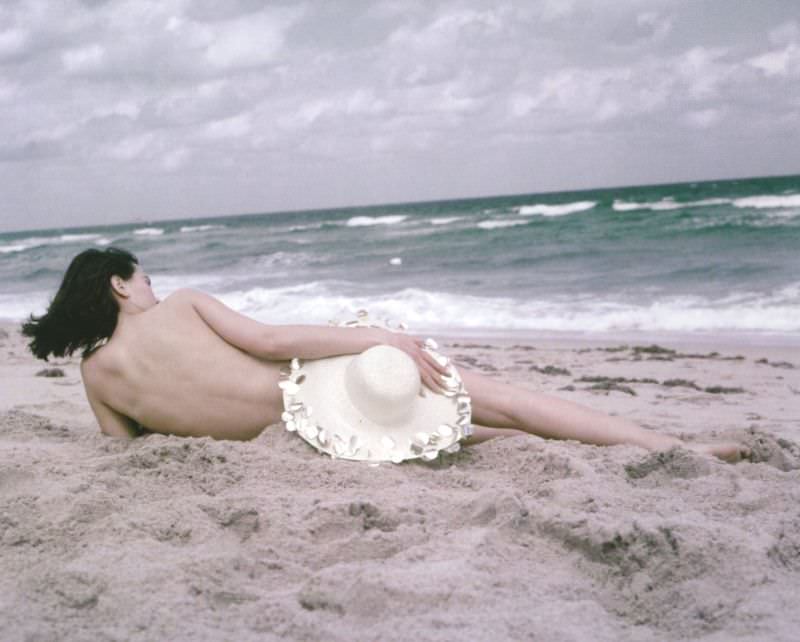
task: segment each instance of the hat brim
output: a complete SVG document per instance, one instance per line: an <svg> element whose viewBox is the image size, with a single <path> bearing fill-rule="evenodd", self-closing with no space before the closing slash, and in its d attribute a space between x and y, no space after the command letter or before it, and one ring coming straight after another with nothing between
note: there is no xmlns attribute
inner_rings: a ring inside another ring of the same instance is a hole
<svg viewBox="0 0 800 642"><path fill-rule="evenodd" d="M460 439L469 434L470 404L468 396L455 366L449 363L450 389L447 395L436 393L426 388L414 399L407 413L400 421L380 423L368 418L355 407L347 394L345 384L345 369L357 355L341 356L293 363L294 368L287 380L293 384L284 387L283 396L287 429L296 431L299 436L318 450L336 458L374 462L389 461L396 462L421 457L427 460L435 458L440 450L456 451Z"/></svg>

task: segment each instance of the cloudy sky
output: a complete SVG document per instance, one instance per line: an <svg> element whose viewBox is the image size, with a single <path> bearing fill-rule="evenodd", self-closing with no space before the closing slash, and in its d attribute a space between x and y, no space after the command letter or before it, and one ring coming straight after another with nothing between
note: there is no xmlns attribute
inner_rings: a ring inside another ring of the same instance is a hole
<svg viewBox="0 0 800 642"><path fill-rule="evenodd" d="M795 0L613 0L545 0L477 2L407 0L282 2L258 0L2 0L0 18L0 230L148 220L714 178L800 173L800 4Z"/></svg>

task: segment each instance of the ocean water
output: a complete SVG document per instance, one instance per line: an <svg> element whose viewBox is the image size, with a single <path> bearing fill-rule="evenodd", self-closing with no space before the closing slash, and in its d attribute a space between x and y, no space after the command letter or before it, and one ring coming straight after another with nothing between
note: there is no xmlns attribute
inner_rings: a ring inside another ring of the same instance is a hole
<svg viewBox="0 0 800 642"><path fill-rule="evenodd" d="M764 336L800 339L800 176L791 176L606 189L254 215L162 221L0 234L0 318L20 319L44 311L73 255L88 247L120 246L134 252L152 279L156 294L163 298L179 287L195 287L216 295L233 308L267 323L323 323L354 318L356 310L366 308L372 317L407 322L410 331L470 335L572 333L670 334Z"/></svg>

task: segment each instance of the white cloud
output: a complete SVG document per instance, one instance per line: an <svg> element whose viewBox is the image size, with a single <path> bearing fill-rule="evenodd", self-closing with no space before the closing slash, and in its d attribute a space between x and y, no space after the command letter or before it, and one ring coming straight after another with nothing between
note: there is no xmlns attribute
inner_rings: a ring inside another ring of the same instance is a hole
<svg viewBox="0 0 800 642"><path fill-rule="evenodd" d="M750 59L747 61L751 66L760 70L768 77L775 76L786 76L794 73L800 70L800 47L792 42L782 49L772 51Z"/></svg>
<svg viewBox="0 0 800 642"><path fill-rule="evenodd" d="M222 79L187 86L180 85L163 92L159 95L151 97L143 110L148 118L162 126L169 127L180 127L192 124L204 123L214 120L220 120L235 110L231 96L223 93L229 81Z"/></svg>
<svg viewBox="0 0 800 642"><path fill-rule="evenodd" d="M631 61L627 66L596 66L592 68L569 67L554 71L538 78L521 74L514 89L507 94L505 108L510 123L522 119L531 131L580 131L586 129L601 132L616 122L620 123L632 118L644 118L662 128L671 126L707 128L719 123L726 112L719 103L741 83L752 82L742 71L742 63L731 59L729 51L724 48L695 47L674 56L658 58L652 56Z"/></svg>
<svg viewBox="0 0 800 642"><path fill-rule="evenodd" d="M369 148L378 153L394 153L411 151L415 153L423 153L439 145L439 136L433 132L423 131L416 131L404 132L401 131L397 132L389 132L373 135L369 140Z"/></svg>
<svg viewBox="0 0 800 642"><path fill-rule="evenodd" d="M29 39L28 33L20 29L10 29L0 32L0 60L13 57L23 51Z"/></svg>
<svg viewBox="0 0 800 642"><path fill-rule="evenodd" d="M183 17L173 15L168 18L166 23L164 27L166 31L171 32L175 32L179 31L184 23Z"/></svg>
<svg viewBox="0 0 800 642"><path fill-rule="evenodd" d="M267 11L254 15L249 15L215 24L212 31L213 37L206 51L206 58L212 66L221 69L256 67L272 62L284 44L284 32L299 16L299 12L272 12Z"/></svg>
<svg viewBox="0 0 800 642"><path fill-rule="evenodd" d="M449 82L412 87L394 94L393 102L398 104L402 113L419 115L424 114L430 115L432 120L428 121L431 127L435 127L442 123L440 116L450 116L457 117L480 109L484 102L481 98L471 95L472 87L462 79L456 79Z"/></svg>
<svg viewBox="0 0 800 642"><path fill-rule="evenodd" d="M285 129L304 129L310 126L325 114L334 110L333 101L326 99L309 100L302 103L295 109L291 110L278 119L278 124Z"/></svg>
<svg viewBox="0 0 800 642"><path fill-rule="evenodd" d="M228 80L224 79L217 79L199 84L196 88L196 95L201 98L208 99L214 99L219 98L228 84Z"/></svg>
<svg viewBox="0 0 800 642"><path fill-rule="evenodd" d="M538 7L539 14L542 19L546 21L551 21L567 17L573 13L575 9L575 4L574 0L544 0Z"/></svg>
<svg viewBox="0 0 800 642"><path fill-rule="evenodd" d="M700 129L707 129L717 124L721 119L723 114L722 110L713 108L706 108L708 109L697 110L689 112L685 117L686 122L693 127Z"/></svg>
<svg viewBox="0 0 800 642"><path fill-rule="evenodd" d="M441 92L438 98L434 103L434 107L439 111L446 113L473 112L480 108L482 101L464 92L460 86L451 84L445 87Z"/></svg>
<svg viewBox="0 0 800 642"><path fill-rule="evenodd" d="M347 97L345 111L349 114L367 114L376 115L385 112L389 107L386 101L380 99L375 96L373 91L368 89L358 89Z"/></svg>
<svg viewBox="0 0 800 642"><path fill-rule="evenodd" d="M0 78L0 102L9 101L16 97L19 92L19 86L15 83L11 83L4 81Z"/></svg>
<svg viewBox="0 0 800 642"><path fill-rule="evenodd" d="M513 93L509 99L509 108L513 117L523 117L528 115L537 105L537 100L528 94L522 93Z"/></svg>
<svg viewBox="0 0 800 642"><path fill-rule="evenodd" d="M602 122L610 120L621 114L623 110L620 104L615 100L611 98L604 98L593 114L593 121Z"/></svg>
<svg viewBox="0 0 800 642"><path fill-rule="evenodd" d="M91 120L89 117L75 122L62 122L53 124L49 126L44 126L31 130L28 136L32 139L55 141L60 141L67 138L80 129L80 127Z"/></svg>
<svg viewBox="0 0 800 642"><path fill-rule="evenodd" d="M108 107L104 106L99 107L93 111L92 118L112 116L123 116L135 120L139 115L141 111L141 106L132 100L120 100Z"/></svg>
<svg viewBox="0 0 800 642"><path fill-rule="evenodd" d="M622 96L628 94L632 73L629 68L612 68L588 70L569 68L551 73L542 78L532 93L512 93L509 102L509 108L512 116L523 117L535 112L534 119L546 113L552 118L568 121L574 119L586 121L607 121L623 113L622 105ZM638 108L628 102L628 111Z"/></svg>
<svg viewBox="0 0 800 642"><path fill-rule="evenodd" d="M358 88L352 92L335 94L327 98L307 101L303 101L298 105L287 105L283 113L277 120L279 126L285 130L303 130L313 126L321 119L331 117L348 117L354 122L362 124L365 117L375 117L385 113L390 109L390 105L387 101L377 97L372 89Z"/></svg>
<svg viewBox="0 0 800 642"><path fill-rule="evenodd" d="M172 172L177 170L184 166L191 156L190 152L186 147L182 147L169 152L162 157L161 163L161 167L168 172Z"/></svg>
<svg viewBox="0 0 800 642"><path fill-rule="evenodd" d="M93 44L86 46L68 50L62 54L62 64L67 72L75 74L95 71L102 68L105 56L105 50L100 44Z"/></svg>
<svg viewBox="0 0 800 642"><path fill-rule="evenodd" d="M394 31L389 38L389 43L394 46L407 47L418 49L439 49L452 46L460 40L495 34L503 29L505 11L490 9L485 11L469 10L459 10L441 15L425 26L421 28L414 26L404 26Z"/></svg>
<svg viewBox="0 0 800 642"><path fill-rule="evenodd" d="M203 137L210 139L228 139L241 137L249 133L252 127L251 116L249 113L243 113L235 116L214 121L205 125L203 132Z"/></svg>
<svg viewBox="0 0 800 642"><path fill-rule="evenodd" d="M729 51L725 48L709 48L697 45L681 56L677 63L677 70L679 74L688 85L688 89L691 96L696 99L707 99L716 96L720 85L730 77L735 71L735 65L721 62L722 58L726 56Z"/></svg>
<svg viewBox="0 0 800 642"><path fill-rule="evenodd" d="M117 142L107 146L107 150L108 156L117 160L129 161L138 158L147 152L153 145L155 141L155 135L149 132L127 137Z"/></svg>

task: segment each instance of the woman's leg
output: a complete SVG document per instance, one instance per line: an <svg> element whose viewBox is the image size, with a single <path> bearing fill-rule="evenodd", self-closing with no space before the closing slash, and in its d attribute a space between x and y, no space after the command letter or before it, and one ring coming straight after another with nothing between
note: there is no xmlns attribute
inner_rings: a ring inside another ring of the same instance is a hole
<svg viewBox="0 0 800 642"><path fill-rule="evenodd" d="M477 429L469 443L475 443L494 436L514 434L519 430L546 438L575 440L590 444L599 445L632 444L640 446L649 450L666 450L675 446L682 446L728 459L737 459L745 454L740 444L687 444L676 438L647 430L626 419L607 415L584 406L552 396L534 392L515 386L498 382L460 366L458 371L472 400L472 421L486 427L504 429L495 435L490 431Z"/></svg>

